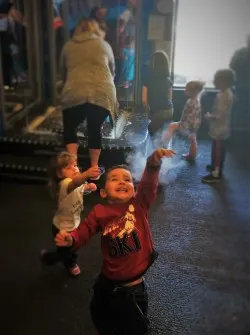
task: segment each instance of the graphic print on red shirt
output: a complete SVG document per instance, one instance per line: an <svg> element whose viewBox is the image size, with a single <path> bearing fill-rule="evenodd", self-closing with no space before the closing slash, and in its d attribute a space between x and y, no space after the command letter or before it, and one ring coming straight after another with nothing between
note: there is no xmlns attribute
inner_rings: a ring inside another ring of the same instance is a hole
<svg viewBox="0 0 250 335"><path fill-rule="evenodd" d="M117 237L122 238L123 238L125 234L129 235L133 232L135 228L135 224L136 220L134 215L135 211L133 204L128 205L128 210L123 217L117 220L113 220L115 221L108 224L105 228L103 233L102 234L103 236L107 235L112 237L113 238Z"/></svg>

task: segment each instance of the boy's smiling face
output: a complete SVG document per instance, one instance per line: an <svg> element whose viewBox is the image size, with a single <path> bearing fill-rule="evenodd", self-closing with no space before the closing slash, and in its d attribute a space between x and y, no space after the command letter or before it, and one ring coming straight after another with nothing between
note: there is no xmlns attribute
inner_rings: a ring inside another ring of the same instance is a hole
<svg viewBox="0 0 250 335"><path fill-rule="evenodd" d="M108 202L112 204L113 203L126 203L132 199L135 195L135 191L132 177L131 173L127 170L122 168L115 168L108 173L105 185L103 189L102 188L100 194L102 198L107 198Z"/></svg>

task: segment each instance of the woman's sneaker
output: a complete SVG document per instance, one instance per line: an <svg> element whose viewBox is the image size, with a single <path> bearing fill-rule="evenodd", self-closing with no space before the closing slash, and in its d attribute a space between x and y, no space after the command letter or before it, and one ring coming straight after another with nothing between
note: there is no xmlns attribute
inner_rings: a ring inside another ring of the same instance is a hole
<svg viewBox="0 0 250 335"><path fill-rule="evenodd" d="M103 175L105 172L105 168L102 166L100 166L99 169L100 173L98 177L94 178L90 178L90 180L95 181L99 180L102 174Z"/></svg>
<svg viewBox="0 0 250 335"><path fill-rule="evenodd" d="M74 277L79 276L81 272L81 271L78 265L76 263L73 267L68 269L70 275Z"/></svg>

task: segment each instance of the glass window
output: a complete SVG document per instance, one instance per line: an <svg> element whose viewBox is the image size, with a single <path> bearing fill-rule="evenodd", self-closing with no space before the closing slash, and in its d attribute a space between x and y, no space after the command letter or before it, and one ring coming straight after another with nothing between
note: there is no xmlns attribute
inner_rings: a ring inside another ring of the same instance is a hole
<svg viewBox="0 0 250 335"><path fill-rule="evenodd" d="M187 81L193 79L201 79L206 81L206 87L213 87L213 75L218 69L228 67L231 57L236 50L246 45L246 37L250 32L250 0L179 0L179 4L176 31L175 59L174 63L175 81L175 86L184 86Z"/></svg>

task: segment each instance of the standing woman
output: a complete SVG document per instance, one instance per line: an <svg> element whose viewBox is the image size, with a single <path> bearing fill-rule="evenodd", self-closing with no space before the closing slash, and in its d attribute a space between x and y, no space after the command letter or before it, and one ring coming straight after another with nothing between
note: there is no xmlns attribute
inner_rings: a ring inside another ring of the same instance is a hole
<svg viewBox="0 0 250 335"><path fill-rule="evenodd" d="M77 155L78 148L77 137L77 127L87 118L88 141L89 153L91 167L98 166L99 157L101 152L102 137L101 134L101 127L106 118L110 116L112 126L116 115L117 106L116 91L114 83L115 68L113 52L109 44L102 38L103 34L99 27L98 23L92 19L83 19L79 24L72 39L64 46L61 57L61 74L63 82L63 88L61 98L61 102L63 115L64 135L64 139L67 151L73 154Z"/></svg>
<svg viewBox="0 0 250 335"><path fill-rule="evenodd" d="M145 76L142 91L142 104L149 109L149 115L150 123L148 129L149 135L153 138L157 133L161 134L165 126L172 120L173 114L172 89L172 82L170 78L169 64L169 60L167 55L164 51L158 50L151 56L147 75ZM157 146L161 145L157 142Z"/></svg>

